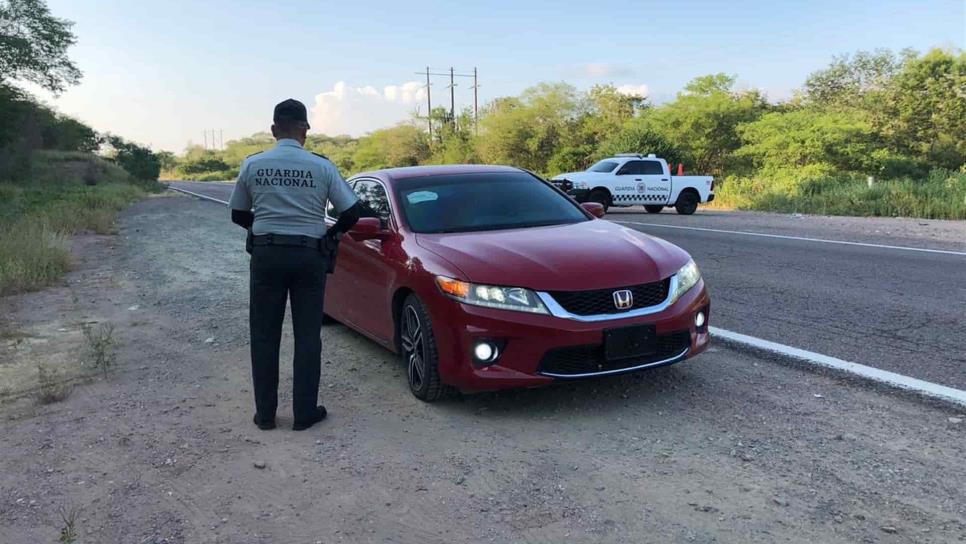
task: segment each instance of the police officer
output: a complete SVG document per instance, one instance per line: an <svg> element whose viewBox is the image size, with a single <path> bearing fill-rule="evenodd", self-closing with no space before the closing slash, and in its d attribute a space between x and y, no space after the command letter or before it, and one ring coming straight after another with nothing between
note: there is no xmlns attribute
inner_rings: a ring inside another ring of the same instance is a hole
<svg viewBox="0 0 966 544"><path fill-rule="evenodd" d="M321 365L321 331L326 273L333 259L338 238L358 220L358 200L335 166L324 156L308 152L303 148L309 127L305 105L289 98L275 106L272 130L278 144L272 149L249 156L242 164L230 201L232 221L249 230L251 249L250 276L250 324L252 371L256 410L253 422L262 430L275 429L278 389L279 351L286 299L290 299L294 338L293 430L305 430L326 417L326 407L317 404ZM336 223L328 232L324 218L328 201L340 215Z"/></svg>

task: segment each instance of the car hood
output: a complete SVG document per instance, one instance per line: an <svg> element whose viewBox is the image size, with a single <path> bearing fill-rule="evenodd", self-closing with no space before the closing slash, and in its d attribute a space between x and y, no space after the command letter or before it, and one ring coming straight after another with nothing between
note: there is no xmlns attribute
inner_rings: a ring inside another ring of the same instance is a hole
<svg viewBox="0 0 966 544"><path fill-rule="evenodd" d="M516 286L545 291L602 289L657 281L673 274L691 258L685 251L666 241L604 220L593 220L575 224L522 229L446 234L418 234L416 238L419 245L450 262L464 273L463 281L505 286Z"/></svg>

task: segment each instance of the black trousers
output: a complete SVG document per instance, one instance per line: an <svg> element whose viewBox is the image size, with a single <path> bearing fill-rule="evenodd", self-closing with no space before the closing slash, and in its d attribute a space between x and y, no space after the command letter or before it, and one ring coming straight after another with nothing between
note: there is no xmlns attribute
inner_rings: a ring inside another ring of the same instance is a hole
<svg viewBox="0 0 966 544"><path fill-rule="evenodd" d="M252 372L257 419L264 421L274 420L278 403L279 353L286 299L290 298L294 337L293 383L293 411L295 421L307 421L316 413L321 367L321 331L327 258L315 248L269 245L253 247L250 268L250 321Z"/></svg>

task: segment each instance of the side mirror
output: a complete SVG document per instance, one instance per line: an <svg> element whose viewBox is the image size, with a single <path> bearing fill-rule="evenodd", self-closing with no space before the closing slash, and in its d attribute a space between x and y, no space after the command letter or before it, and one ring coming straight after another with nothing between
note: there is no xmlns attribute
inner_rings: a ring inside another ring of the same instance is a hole
<svg viewBox="0 0 966 544"><path fill-rule="evenodd" d="M373 217L364 217L359 219L356 223L347 233L355 240L360 241L375 239L381 239L385 233L383 229L381 219Z"/></svg>
<svg viewBox="0 0 966 544"><path fill-rule="evenodd" d="M582 208L597 218L603 218L605 214L605 209L603 205L599 203L595 202L585 202L581 204Z"/></svg>

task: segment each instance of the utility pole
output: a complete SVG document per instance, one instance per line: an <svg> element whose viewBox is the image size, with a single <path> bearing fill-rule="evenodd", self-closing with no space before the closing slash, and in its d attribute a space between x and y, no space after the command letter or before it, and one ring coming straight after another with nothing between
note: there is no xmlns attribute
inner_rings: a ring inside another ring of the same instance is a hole
<svg viewBox="0 0 966 544"><path fill-rule="evenodd" d="M431 81L430 76L449 76L450 82L448 86L450 90L451 105L450 109L451 121L454 127L456 123L455 110L455 77L472 77L474 81L474 119L478 119L478 93L476 89L478 86L478 76L476 68L474 68L473 74L456 73L454 68L451 67L448 72L432 72L428 65L424 71L416 72L416 74L426 77L426 83L427 105L428 112L427 117L430 138L432 135L432 108L430 86L431 88Z"/></svg>
<svg viewBox="0 0 966 544"><path fill-rule="evenodd" d="M450 70L450 85L449 85L451 97L451 123L455 129L456 124L455 111L455 95L454 68L451 67Z"/></svg>
<svg viewBox="0 0 966 544"><path fill-rule="evenodd" d="M207 150L208 148L208 136L207 129L206 129L203 131L204 135L204 149Z"/></svg>
<svg viewBox="0 0 966 544"><path fill-rule="evenodd" d="M479 88L478 79L478 74L477 69L478 68L474 67L473 72L473 81L474 103L474 129L475 133L478 133L478 86Z"/></svg>
<svg viewBox="0 0 966 544"><path fill-rule="evenodd" d="M428 127L429 141L432 142L432 118L431 95L430 69L428 65L426 68L426 86L427 108L427 117Z"/></svg>
<svg viewBox="0 0 966 544"><path fill-rule="evenodd" d="M220 149L223 150L224 150L223 130L224 129L220 129L219 131L219 135Z"/></svg>

